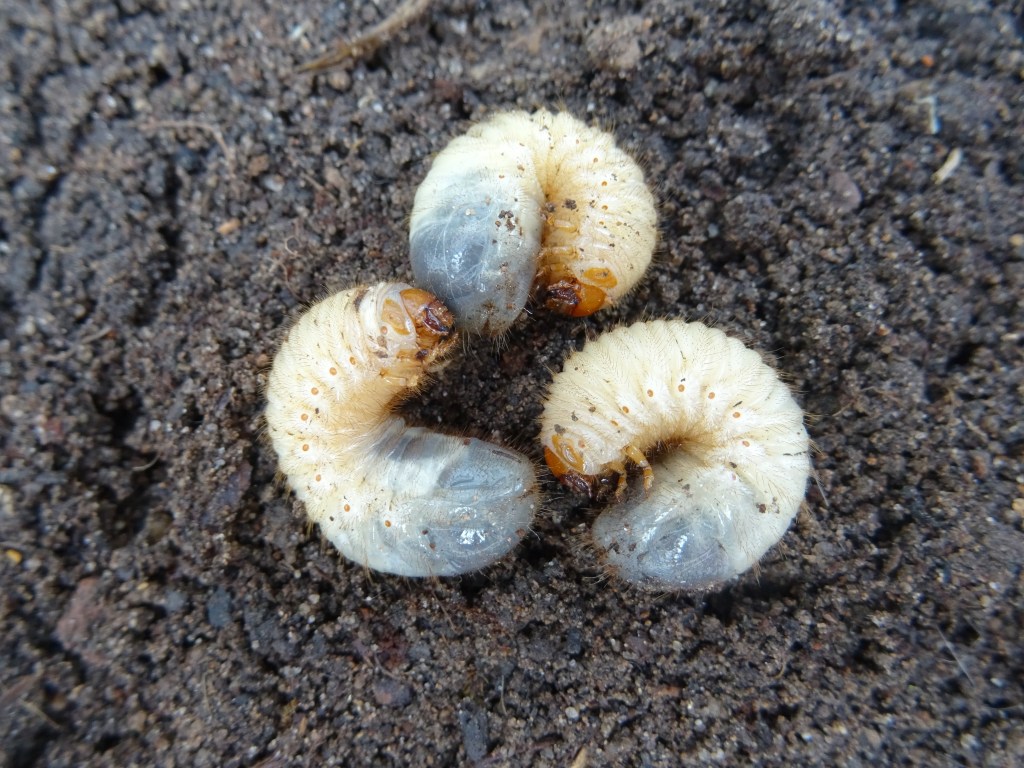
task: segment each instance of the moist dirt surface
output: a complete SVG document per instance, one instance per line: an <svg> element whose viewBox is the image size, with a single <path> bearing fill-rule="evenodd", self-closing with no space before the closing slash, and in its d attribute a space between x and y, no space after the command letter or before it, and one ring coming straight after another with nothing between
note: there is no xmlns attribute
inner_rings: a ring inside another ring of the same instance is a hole
<svg viewBox="0 0 1024 768"><path fill-rule="evenodd" d="M1010 765L1024 760L1024 426L1024 51L1022 2L584 2L436 2L378 47L321 75L295 71L338 39L382 22L396 2L4 1L0 51L0 762L5 766L305 766ZM261 425L266 372L288 322L324 293L379 279L408 279L407 215L433 155L476 120L508 108L563 108L610 130L641 162L659 198L660 245L650 272L622 305L585 320L560 319L532 306L500 342L470 339L437 378L402 407L409 421L502 442L536 460L546 503L522 546L486 571L456 579L412 580L371 573L338 557L286 490ZM552 481L536 441L544 390L566 354L603 329L659 315L704 319L774 357L808 414L817 477L791 530L754 571L711 594L645 594L606 576L586 537L596 510Z"/></svg>

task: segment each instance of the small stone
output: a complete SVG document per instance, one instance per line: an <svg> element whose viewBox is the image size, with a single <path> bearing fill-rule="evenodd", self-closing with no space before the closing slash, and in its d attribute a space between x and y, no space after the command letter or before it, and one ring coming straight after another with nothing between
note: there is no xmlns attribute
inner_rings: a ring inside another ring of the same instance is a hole
<svg viewBox="0 0 1024 768"><path fill-rule="evenodd" d="M216 628L221 628L227 625L230 620L231 606L231 596L224 587L218 587L209 600L207 606L207 618L210 624Z"/></svg>
<svg viewBox="0 0 1024 768"><path fill-rule="evenodd" d="M844 171L840 170L830 174L828 182L833 201L840 212L849 213L856 211L862 204L863 197L859 188L850 176Z"/></svg>
<svg viewBox="0 0 1024 768"><path fill-rule="evenodd" d="M574 657L580 655L582 651L582 632L576 627L568 629L566 636L566 653L570 656Z"/></svg>
<svg viewBox="0 0 1024 768"><path fill-rule="evenodd" d="M594 65L610 73L625 73L636 68L644 55L640 43L644 34L650 30L653 22L638 15L628 15L604 21L589 34L586 40L587 54Z"/></svg>
<svg viewBox="0 0 1024 768"><path fill-rule="evenodd" d="M478 763L486 757L488 752L488 721L486 712L478 709L471 704L464 709L460 709L458 715L463 737L463 743L467 758L470 763Z"/></svg>
<svg viewBox="0 0 1024 768"><path fill-rule="evenodd" d="M335 69L328 73L326 77L327 84L334 90L340 93L347 92L351 87L351 76L347 70L343 69Z"/></svg>
<svg viewBox="0 0 1024 768"><path fill-rule="evenodd" d="M187 603L187 598L184 592L174 589L170 589L165 593L164 604L165 609L170 613L174 613L184 608Z"/></svg>
<svg viewBox="0 0 1024 768"><path fill-rule="evenodd" d="M384 707L399 709L408 706L412 700L412 690L408 685L392 678L385 677L375 681L372 686L373 697L377 704Z"/></svg>
<svg viewBox="0 0 1024 768"><path fill-rule="evenodd" d="M263 174L269 169L270 163L270 157L266 154L261 154L251 159L247 166L247 173L249 177L255 177Z"/></svg>

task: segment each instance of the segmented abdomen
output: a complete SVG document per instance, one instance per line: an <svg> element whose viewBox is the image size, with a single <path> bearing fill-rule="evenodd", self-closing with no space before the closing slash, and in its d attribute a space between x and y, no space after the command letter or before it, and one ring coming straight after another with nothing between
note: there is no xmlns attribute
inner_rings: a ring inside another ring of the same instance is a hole
<svg viewBox="0 0 1024 768"><path fill-rule="evenodd" d="M291 329L274 362L268 382L267 428L282 470L310 517L346 557L369 568L409 576L448 576L484 567L511 550L528 529L539 499L532 467L523 456L489 443L409 427L392 411L397 401L415 390L454 342L451 313L429 293L400 283L384 283L338 293L311 307Z"/></svg>
<svg viewBox="0 0 1024 768"><path fill-rule="evenodd" d="M628 580L658 588L699 588L714 585L749 568L783 535L801 504L810 470L809 443L801 410L771 367L739 341L699 323L656 321L615 329L571 355L551 385L542 420L541 438L551 471L577 489L595 488L601 479L622 475L629 461L646 463L646 454L663 446L662 456L647 471L648 496L634 493L626 504L610 507L595 525L594 534L609 563Z"/></svg>
<svg viewBox="0 0 1024 768"><path fill-rule="evenodd" d="M452 141L436 158L430 172L417 192L410 226L410 256L416 280L450 304L463 329L496 335L507 329L521 312L533 285L548 308L573 316L586 316L620 299L633 288L649 264L656 239L655 203L636 162L616 146L613 136L590 127L567 114L502 112Z"/></svg>

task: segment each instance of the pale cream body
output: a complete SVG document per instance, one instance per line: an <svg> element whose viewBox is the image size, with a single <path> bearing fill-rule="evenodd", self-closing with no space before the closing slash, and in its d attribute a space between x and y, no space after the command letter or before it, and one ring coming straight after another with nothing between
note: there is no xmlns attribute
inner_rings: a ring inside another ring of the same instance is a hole
<svg viewBox="0 0 1024 768"><path fill-rule="evenodd" d="M636 488L625 503L611 506L596 522L593 533L609 564L626 579L655 589L712 587L748 569L785 533L802 502L811 468L809 442L801 410L787 387L757 353L717 329L676 320L640 323L606 333L569 357L550 387L542 419L541 439L554 469L587 478L625 471L626 462L663 448L652 466L653 484L648 495Z"/></svg>
<svg viewBox="0 0 1024 768"><path fill-rule="evenodd" d="M567 113L500 112L453 140L435 159L430 171L417 191L410 226L410 256L418 284L439 296L453 311L463 329L495 335L507 329L523 309L534 283L550 307L576 317L589 314L615 302L635 287L649 265L657 237L655 201L636 162L616 145L613 135L588 126Z"/></svg>
<svg viewBox="0 0 1024 768"><path fill-rule="evenodd" d="M528 530L539 499L532 466L524 456L489 443L409 427L393 411L399 401L413 392L430 372L431 358L420 353L414 319L403 312L401 294L409 285L384 283L338 293L311 307L290 330L275 359L268 381L266 417L268 432L284 475L312 519L347 558L372 569L409 576L447 576L482 568L510 551Z"/></svg>

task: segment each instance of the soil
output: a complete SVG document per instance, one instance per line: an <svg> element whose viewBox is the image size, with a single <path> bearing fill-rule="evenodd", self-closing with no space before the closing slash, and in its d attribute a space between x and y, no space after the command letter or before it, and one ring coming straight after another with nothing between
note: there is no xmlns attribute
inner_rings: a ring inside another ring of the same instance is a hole
<svg viewBox="0 0 1024 768"><path fill-rule="evenodd" d="M437 2L379 47L322 75L295 72L337 38L378 24L396 2L3 1L0 104L0 571L0 762L6 766L576 765L1007 765L1024 762L1024 312L1024 5L1020 0L848 3L817 0L590 2ZM433 154L474 121L505 108L563 108L611 130L642 162L660 200L661 247L644 283L617 308L580 321L531 310L500 343L476 340L403 410L410 420L500 441L541 460L536 438L544 388L568 351L599 331L649 316L702 318L774 355L808 413L818 475L794 526L758 569L713 594L646 594L604 576L585 535L596 511L540 472L547 503L524 545L492 568L465 578L425 581L370 574L336 555L285 490L260 424L265 373L288 319L314 298L359 282L409 278L407 214Z"/></svg>

